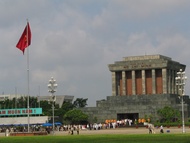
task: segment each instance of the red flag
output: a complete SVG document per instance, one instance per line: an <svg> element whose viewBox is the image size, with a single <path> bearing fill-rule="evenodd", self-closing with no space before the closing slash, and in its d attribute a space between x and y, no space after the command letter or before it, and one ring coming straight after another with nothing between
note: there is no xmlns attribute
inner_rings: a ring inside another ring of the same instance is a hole
<svg viewBox="0 0 190 143"><path fill-rule="evenodd" d="M29 22L27 22L27 24L18 42L16 46L16 47L22 51L24 55L25 48L27 48L31 43L31 32Z"/></svg>

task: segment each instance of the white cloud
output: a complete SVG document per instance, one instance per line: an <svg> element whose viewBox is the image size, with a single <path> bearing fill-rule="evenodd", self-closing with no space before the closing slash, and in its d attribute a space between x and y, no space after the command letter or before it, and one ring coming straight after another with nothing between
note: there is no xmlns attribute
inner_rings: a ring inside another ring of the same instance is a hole
<svg viewBox="0 0 190 143"><path fill-rule="evenodd" d="M15 46L23 31L26 24L26 18L30 19L29 20L32 32L32 43L30 47L30 78L31 94L38 94L38 88L40 85L41 95L47 95L47 84L51 76L55 77L58 83L57 94L70 94L82 98L88 98L89 105L95 105L96 101L111 95L111 74L107 66L127 56L131 56L149 54L160 54L168 56L189 66L189 60L188 62L190 44L188 39L190 38L188 28L184 24L189 25L188 15L189 11L188 6L190 2L186 0L133 0L111 0L99 1L95 0L89 1L85 0L71 1L65 1L35 0L31 1L27 0L15 0L14 3L10 0L0 1L0 16L1 20L0 27L0 37L1 41L0 46L1 50L0 63L1 64L0 71L1 75L0 92L13 93L16 86L19 93L23 94L27 93L27 72L26 68L27 64L26 60L27 52L23 55ZM177 21L180 17L180 22Z"/></svg>

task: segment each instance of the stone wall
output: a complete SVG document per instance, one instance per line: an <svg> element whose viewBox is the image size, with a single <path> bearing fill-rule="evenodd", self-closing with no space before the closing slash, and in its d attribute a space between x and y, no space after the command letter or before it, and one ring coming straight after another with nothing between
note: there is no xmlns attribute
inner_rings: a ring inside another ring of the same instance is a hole
<svg viewBox="0 0 190 143"><path fill-rule="evenodd" d="M106 100L101 100L96 102L96 107L88 107L81 109L84 112L89 115L91 119L96 118L97 118L97 122L103 122L107 119L116 119L117 121L118 114L134 113L138 113L139 118L143 118L147 115L152 115L152 121L156 121L159 118L157 114L158 109L164 108L165 106L169 106L179 110L180 112L181 110L181 105L180 100L177 95L167 94L159 94L155 95L142 95L122 96L108 96ZM185 103L184 106L185 116L186 120L189 116L189 112L188 114L189 108L188 104L190 101L189 96L185 96L184 99Z"/></svg>

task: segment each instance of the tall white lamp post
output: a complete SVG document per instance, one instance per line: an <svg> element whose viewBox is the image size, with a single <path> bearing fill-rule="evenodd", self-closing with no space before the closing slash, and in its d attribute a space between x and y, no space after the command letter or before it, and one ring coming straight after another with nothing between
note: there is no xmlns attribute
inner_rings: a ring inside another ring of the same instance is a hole
<svg viewBox="0 0 190 143"><path fill-rule="evenodd" d="M56 81L52 76L51 79L49 81L48 88L48 92L52 93L51 94L51 99L50 99L52 103L52 112L53 116L52 114L53 118L53 126L52 124L53 128L52 130L54 135L54 104L56 100L56 96L53 94L57 91L54 89L56 89L58 85L57 86Z"/></svg>
<svg viewBox="0 0 190 143"><path fill-rule="evenodd" d="M186 78L185 73L181 68L179 72L177 72L177 77L175 78L176 80L176 84L178 91L179 94L181 99L182 109L182 133L185 133L185 129L184 116L184 104L183 97L185 94L185 87L184 89L185 85L185 80L187 80L187 76Z"/></svg>

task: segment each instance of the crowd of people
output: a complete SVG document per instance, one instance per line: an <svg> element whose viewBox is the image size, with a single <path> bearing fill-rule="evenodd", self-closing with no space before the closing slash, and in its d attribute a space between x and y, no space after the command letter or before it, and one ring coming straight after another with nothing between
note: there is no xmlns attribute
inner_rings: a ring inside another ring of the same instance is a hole
<svg viewBox="0 0 190 143"><path fill-rule="evenodd" d="M0 126L0 132L5 132L8 128L8 130L10 133L17 132L27 132L28 131L27 126L28 125L4 125ZM30 130L31 132L40 131L44 131L45 130L44 127L43 127L40 125L32 125L30 126Z"/></svg>
<svg viewBox="0 0 190 143"><path fill-rule="evenodd" d="M73 135L75 131L78 135L80 130L93 130L110 129L115 129L115 128L131 126L133 125L133 121L129 119L123 119L125 120L112 121L114 122L97 123L82 125L64 125L56 126L54 127L54 131L67 131L69 135L70 134ZM11 125L13 126L1 126L0 128L0 132L5 132L8 128L8 130L10 133L17 132L27 132L27 126L17 126ZM33 132L47 132L49 135L52 131L52 126L47 126L45 127L41 125L33 125L31 126L30 127L30 131ZM147 123L147 128L148 126L149 132L150 134L155 133L154 128L155 128L153 124ZM160 133L164 133L163 126L160 126Z"/></svg>
<svg viewBox="0 0 190 143"><path fill-rule="evenodd" d="M77 131L78 134L79 132L79 130L93 130L110 129L114 129L123 126L131 126L132 122L132 120L128 119L125 119L121 120L110 120L111 122L100 123L96 123L83 125L65 125L55 126L54 130L57 131L67 131L72 134L73 134L73 131ZM5 125L0 127L0 132L5 132L7 128L11 134L12 131L13 132L27 132L27 125ZM41 125L31 125L30 127L30 131L33 132L41 131L39 132L45 131L49 133L52 131L52 126L45 126L45 127Z"/></svg>

